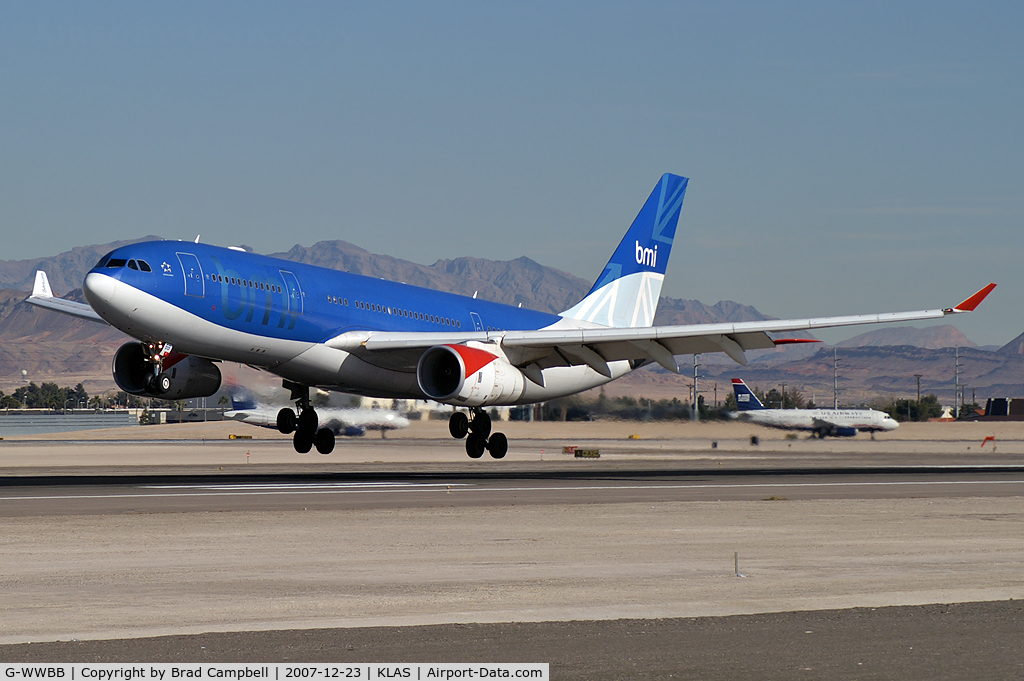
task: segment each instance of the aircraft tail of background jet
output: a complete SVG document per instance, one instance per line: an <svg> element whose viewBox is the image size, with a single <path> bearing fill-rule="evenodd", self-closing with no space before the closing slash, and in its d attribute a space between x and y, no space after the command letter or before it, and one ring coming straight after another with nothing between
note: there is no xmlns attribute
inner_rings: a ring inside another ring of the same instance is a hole
<svg viewBox="0 0 1024 681"><path fill-rule="evenodd" d="M762 410L766 408L745 383L741 379L733 378L732 383L737 404L738 411Z"/></svg>
<svg viewBox="0 0 1024 681"><path fill-rule="evenodd" d="M666 173L661 178L590 291L577 305L561 313L561 317L621 328L652 326L688 181L689 179Z"/></svg>

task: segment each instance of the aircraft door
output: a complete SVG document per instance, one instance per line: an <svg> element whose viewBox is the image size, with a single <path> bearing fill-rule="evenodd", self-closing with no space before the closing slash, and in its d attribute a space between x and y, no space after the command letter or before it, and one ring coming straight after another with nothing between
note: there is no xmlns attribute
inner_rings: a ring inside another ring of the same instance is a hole
<svg viewBox="0 0 1024 681"><path fill-rule="evenodd" d="M483 331L484 327L481 318L477 312L471 312L470 315L472 320L474 331Z"/></svg>
<svg viewBox="0 0 1024 681"><path fill-rule="evenodd" d="M303 314L303 299L302 292L296 277L291 271L279 270L285 284L284 290L290 315L295 316Z"/></svg>
<svg viewBox="0 0 1024 681"><path fill-rule="evenodd" d="M176 255L183 271L185 287L185 295L200 298L204 297L205 289L205 284L202 270L198 259L194 254L178 252Z"/></svg>

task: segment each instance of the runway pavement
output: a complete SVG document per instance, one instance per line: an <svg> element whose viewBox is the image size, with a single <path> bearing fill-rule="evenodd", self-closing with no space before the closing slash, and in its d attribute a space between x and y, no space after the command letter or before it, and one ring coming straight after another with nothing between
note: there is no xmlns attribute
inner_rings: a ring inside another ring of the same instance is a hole
<svg viewBox="0 0 1024 681"><path fill-rule="evenodd" d="M0 643L141 638L152 642L150 661L173 660L196 641L184 636L177 654L152 636L290 630L282 639L312 637L331 651L340 631L377 630L383 639L421 641L435 635L451 641L446 660L459 656L458 627L495 625L505 640L551 630L565 661L579 641L602 636L617 621L659 621L639 628L663 634L636 637L638 671L659 679L668 667L684 673L688 662L662 646L693 635L692 621L742 638L760 630L768 642L775 612L820 621L822 611L841 611L828 621L843 621L858 609L1024 599L1022 443L1005 423L982 449L979 429L921 430L917 438L812 442L770 434L754 447L743 429L669 432L633 441L606 426L560 438L554 427L519 434L524 447L504 461L470 461L431 424L399 438L342 443L346 457L299 457L280 438L234 442L208 425L169 437L143 427L145 438L100 440L0 442L0 521L4 530L0 558ZM704 671L747 669L724 648L720 655L695 654ZM598 442L603 458L583 462L561 453L561 443ZM611 665L604 678L624 678L625 660L608 646L593 653ZM1003 609L991 604L970 610L981 621L990 607L997 645ZM249 633L249 640L273 662L287 649L261 646L267 634ZM29 646L0 646L0 660L23 659ZM861 650L869 662L875 625L864 626ZM738 629L715 617L759 615ZM848 658L824 642L821 654L841 663ZM559 621L581 626L570 638ZM144 643L122 647L144 657ZM372 646L358 649L375 662ZM47 649L74 657L69 647Z"/></svg>

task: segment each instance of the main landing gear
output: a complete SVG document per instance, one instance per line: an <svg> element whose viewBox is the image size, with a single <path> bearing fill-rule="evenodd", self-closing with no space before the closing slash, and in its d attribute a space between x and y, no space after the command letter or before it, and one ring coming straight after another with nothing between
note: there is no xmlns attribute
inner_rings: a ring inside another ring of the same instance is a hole
<svg viewBox="0 0 1024 681"><path fill-rule="evenodd" d="M471 412L472 418L464 412L457 411L452 414L449 421L450 434L457 439L466 438L466 450L469 457L476 459L481 457L485 451L489 452L492 458L501 459L506 455L508 448L508 441L505 435L499 432L491 433L491 419L481 408L473 408Z"/></svg>
<svg viewBox="0 0 1024 681"><path fill-rule="evenodd" d="M318 428L319 422L316 412L309 404L308 387L291 384L285 385L292 390L292 398L296 400L297 406L300 410L299 415L289 408L284 408L279 411L277 417L277 429L283 434L294 433L293 440L295 451L301 454L307 453L315 446L318 452L325 455L333 451L335 444L335 433L328 428Z"/></svg>

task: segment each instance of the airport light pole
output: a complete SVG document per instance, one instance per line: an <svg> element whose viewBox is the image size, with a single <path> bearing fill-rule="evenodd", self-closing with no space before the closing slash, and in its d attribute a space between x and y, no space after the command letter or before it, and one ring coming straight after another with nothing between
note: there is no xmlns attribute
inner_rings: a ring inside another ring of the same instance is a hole
<svg viewBox="0 0 1024 681"><path fill-rule="evenodd" d="M781 408L784 409L786 408L786 383L781 383L782 392L781 395Z"/></svg>
<svg viewBox="0 0 1024 681"><path fill-rule="evenodd" d="M693 354L693 397L691 409L691 420L695 422L699 420L698 397L699 393L698 384L698 367L703 366L698 363L698 354Z"/></svg>
<svg viewBox="0 0 1024 681"><path fill-rule="evenodd" d="M923 375L919 374L915 374L914 377L916 378L917 382L917 402L919 405L920 401L920 381Z"/></svg>
<svg viewBox="0 0 1024 681"><path fill-rule="evenodd" d="M961 364L959 356L959 346L955 346L955 385L954 398L955 418L959 418L961 405L963 397L959 379Z"/></svg>
<svg viewBox="0 0 1024 681"><path fill-rule="evenodd" d="M838 411L838 363L837 348L834 348L834 409Z"/></svg>

